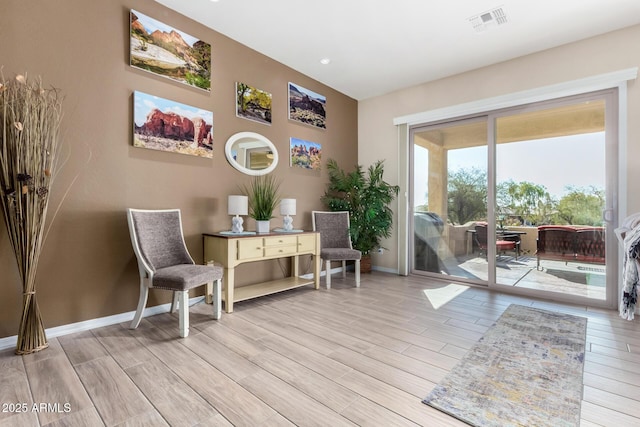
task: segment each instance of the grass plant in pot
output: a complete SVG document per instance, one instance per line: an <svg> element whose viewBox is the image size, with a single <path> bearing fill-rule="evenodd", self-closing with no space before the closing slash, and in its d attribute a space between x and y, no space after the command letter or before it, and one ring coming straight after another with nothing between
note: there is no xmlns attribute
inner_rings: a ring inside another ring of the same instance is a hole
<svg viewBox="0 0 640 427"><path fill-rule="evenodd" d="M399 187L388 183L383 179L384 169L384 161L380 160L369 166L366 172L361 165L357 165L353 171L346 172L340 168L335 160L329 159L327 163L327 168L329 176L329 183L322 200L331 211L348 211L350 215L350 231L353 247L362 252L361 271L366 273L371 271L371 252L380 247L382 239L390 237L393 224L393 213L389 206L399 192Z"/></svg>
<svg viewBox="0 0 640 427"><path fill-rule="evenodd" d="M249 216L256 220L256 231L259 233L266 233L270 231L270 219L273 218L273 212L280 200L279 190L280 186L280 182L275 179L272 175L263 175L261 176L255 176L249 184L242 187L241 189L244 195L248 196L249 210Z"/></svg>

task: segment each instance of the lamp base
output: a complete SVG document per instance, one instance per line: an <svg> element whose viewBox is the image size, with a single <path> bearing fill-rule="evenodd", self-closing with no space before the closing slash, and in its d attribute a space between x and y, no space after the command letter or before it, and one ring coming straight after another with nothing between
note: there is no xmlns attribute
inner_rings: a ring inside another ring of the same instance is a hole
<svg viewBox="0 0 640 427"><path fill-rule="evenodd" d="M232 229L231 231L235 233L241 233L244 231L243 226L243 218L238 215L236 215L236 216L232 218Z"/></svg>
<svg viewBox="0 0 640 427"><path fill-rule="evenodd" d="M293 219L291 216L287 215L283 218L283 230L286 231L292 231L293 229Z"/></svg>

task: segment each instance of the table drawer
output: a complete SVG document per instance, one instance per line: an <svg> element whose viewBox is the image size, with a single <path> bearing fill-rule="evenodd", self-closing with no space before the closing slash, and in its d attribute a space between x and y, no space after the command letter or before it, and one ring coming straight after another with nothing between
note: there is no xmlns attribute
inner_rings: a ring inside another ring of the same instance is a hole
<svg viewBox="0 0 640 427"><path fill-rule="evenodd" d="M264 245L266 248L276 246L282 246L282 245L286 246L290 245L295 247L297 243L297 236L272 236L264 238Z"/></svg>
<svg viewBox="0 0 640 427"><path fill-rule="evenodd" d="M316 246L316 235L301 235L297 237L298 241L298 252L305 252L314 251Z"/></svg>
<svg viewBox="0 0 640 427"><path fill-rule="evenodd" d="M260 258L263 257L263 238L248 238L246 239L238 239L238 250L237 259L240 260Z"/></svg>
<svg viewBox="0 0 640 427"><path fill-rule="evenodd" d="M264 252L266 257L278 256L289 255L294 255L297 253L297 249L296 245L280 245L282 246L277 246L265 247Z"/></svg>

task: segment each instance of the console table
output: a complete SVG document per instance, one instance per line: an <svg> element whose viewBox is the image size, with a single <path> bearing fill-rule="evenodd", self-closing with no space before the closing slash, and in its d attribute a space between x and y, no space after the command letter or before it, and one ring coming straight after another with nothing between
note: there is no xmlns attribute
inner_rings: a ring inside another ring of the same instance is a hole
<svg viewBox="0 0 640 427"><path fill-rule="evenodd" d="M211 234L203 234L204 254L205 263L214 261L221 264L224 268L223 285L223 298L226 313L232 313L234 302L241 301L307 285L314 283L315 289L319 289L320 267L320 234L316 232L300 232L298 233L261 233L253 235ZM289 257L293 261L291 277L235 288L235 267L245 263L281 258ZM299 276L299 255L314 255L313 279L305 279Z"/></svg>

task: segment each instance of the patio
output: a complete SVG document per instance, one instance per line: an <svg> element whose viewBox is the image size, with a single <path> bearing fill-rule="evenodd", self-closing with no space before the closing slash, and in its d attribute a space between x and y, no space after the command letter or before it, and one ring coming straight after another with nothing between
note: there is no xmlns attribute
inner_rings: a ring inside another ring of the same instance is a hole
<svg viewBox="0 0 640 427"><path fill-rule="evenodd" d="M535 256L527 255L521 256L516 260L514 256L502 255L497 257L496 278L498 284L582 296L594 299L605 300L605 266L583 263L546 260L540 260L540 269L536 269L537 261ZM488 263L485 257L477 254L471 254L455 258L457 266L450 268L444 266L448 274L471 279L488 280Z"/></svg>

